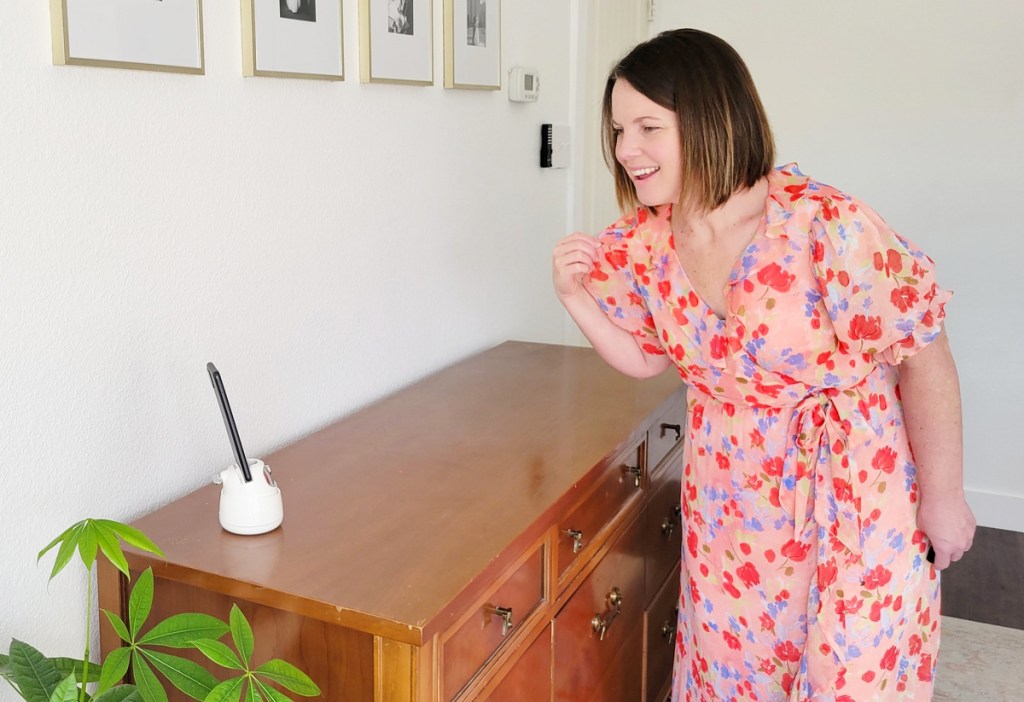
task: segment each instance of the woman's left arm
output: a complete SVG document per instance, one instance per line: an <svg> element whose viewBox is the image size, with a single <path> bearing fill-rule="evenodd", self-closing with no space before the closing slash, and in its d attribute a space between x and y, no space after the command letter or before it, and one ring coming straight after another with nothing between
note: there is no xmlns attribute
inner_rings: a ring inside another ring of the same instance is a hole
<svg viewBox="0 0 1024 702"><path fill-rule="evenodd" d="M964 496L961 402L957 372L945 332L941 332L938 337L917 353L905 359L899 366L899 385L907 428L916 464L920 498L917 521L918 527L925 533L935 552L934 566L940 570L959 560L972 543L977 522Z"/></svg>

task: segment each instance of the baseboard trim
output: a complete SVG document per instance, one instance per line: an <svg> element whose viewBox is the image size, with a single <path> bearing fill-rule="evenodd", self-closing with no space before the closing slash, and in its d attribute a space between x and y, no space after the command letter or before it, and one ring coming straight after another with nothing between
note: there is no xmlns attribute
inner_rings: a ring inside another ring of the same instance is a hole
<svg viewBox="0 0 1024 702"><path fill-rule="evenodd" d="M967 489L966 496L980 526L1002 529L1024 533L1024 496Z"/></svg>

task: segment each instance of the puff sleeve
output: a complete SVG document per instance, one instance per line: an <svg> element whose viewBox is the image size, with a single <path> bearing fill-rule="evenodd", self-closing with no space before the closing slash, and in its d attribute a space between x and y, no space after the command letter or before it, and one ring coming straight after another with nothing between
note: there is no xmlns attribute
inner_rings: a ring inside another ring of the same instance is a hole
<svg viewBox="0 0 1024 702"><path fill-rule="evenodd" d="M600 246L597 260L591 273L583 278L583 286L596 301L603 312L613 323L637 337L638 344L648 354L661 355L665 352L659 340L658 332L648 307L649 293L639 281L635 271L639 268L643 271L645 264L637 259L635 251L647 249L635 239L637 218L631 216L618 222L607 229L598 237Z"/></svg>
<svg viewBox="0 0 1024 702"><path fill-rule="evenodd" d="M819 288L843 352L869 354L878 362L896 365L923 348L938 336L945 315L944 306L953 294L937 285L935 278L934 262L911 242L895 233L878 214L859 201L841 195L823 199L819 213L812 226L812 264Z"/></svg>

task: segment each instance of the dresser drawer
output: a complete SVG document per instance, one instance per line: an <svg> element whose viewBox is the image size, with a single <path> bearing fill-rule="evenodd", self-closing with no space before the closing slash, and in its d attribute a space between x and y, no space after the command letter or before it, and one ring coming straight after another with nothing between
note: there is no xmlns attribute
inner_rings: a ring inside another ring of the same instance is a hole
<svg viewBox="0 0 1024 702"><path fill-rule="evenodd" d="M517 661L492 691L476 698L477 700L491 702L545 702L551 700L552 670L552 655L551 628L550 623L543 632Z"/></svg>
<svg viewBox="0 0 1024 702"><path fill-rule="evenodd" d="M670 681L672 669L676 633L680 587L680 570L678 565L663 584L646 615L645 630L646 643L645 648L647 658L645 667L646 673L646 702L661 702L660 693L664 691Z"/></svg>
<svg viewBox="0 0 1024 702"><path fill-rule="evenodd" d="M670 405L663 410L655 419L648 430L648 450L647 465L652 474L661 462L683 439L685 428L686 406L685 402L686 398L685 392L681 390L674 395Z"/></svg>
<svg viewBox="0 0 1024 702"><path fill-rule="evenodd" d="M584 560L592 554L596 538L632 498L639 496L646 480L646 474L643 459L644 445L642 441L620 455L605 468L598 480L596 487L558 524L557 558L559 578L561 582L569 569L581 556Z"/></svg>
<svg viewBox="0 0 1024 702"><path fill-rule="evenodd" d="M643 565L642 530L638 519L612 546L592 573L588 576L556 615L554 639L555 700L620 702L639 699L642 682Z"/></svg>
<svg viewBox="0 0 1024 702"><path fill-rule="evenodd" d="M652 597L674 565L680 560L682 539L681 508L681 469L670 469L659 473L654 484L655 490L645 509L646 549L646 598Z"/></svg>
<svg viewBox="0 0 1024 702"><path fill-rule="evenodd" d="M506 642L513 637L517 627L547 599L545 589L545 559L547 546L545 542L540 544L507 573L482 601L463 617L441 641L441 687L444 701L453 699Z"/></svg>

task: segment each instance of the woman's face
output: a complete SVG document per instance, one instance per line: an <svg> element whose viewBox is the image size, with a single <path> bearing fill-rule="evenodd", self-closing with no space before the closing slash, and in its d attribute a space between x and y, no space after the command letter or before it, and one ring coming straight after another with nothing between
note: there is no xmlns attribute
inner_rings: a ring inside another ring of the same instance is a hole
<svg viewBox="0 0 1024 702"><path fill-rule="evenodd" d="M638 91L626 80L618 79L613 86L611 97L612 126L616 132L615 157L630 177L636 190L638 200L649 208L677 202L681 191L681 146L677 116L674 112L657 104Z"/></svg>

